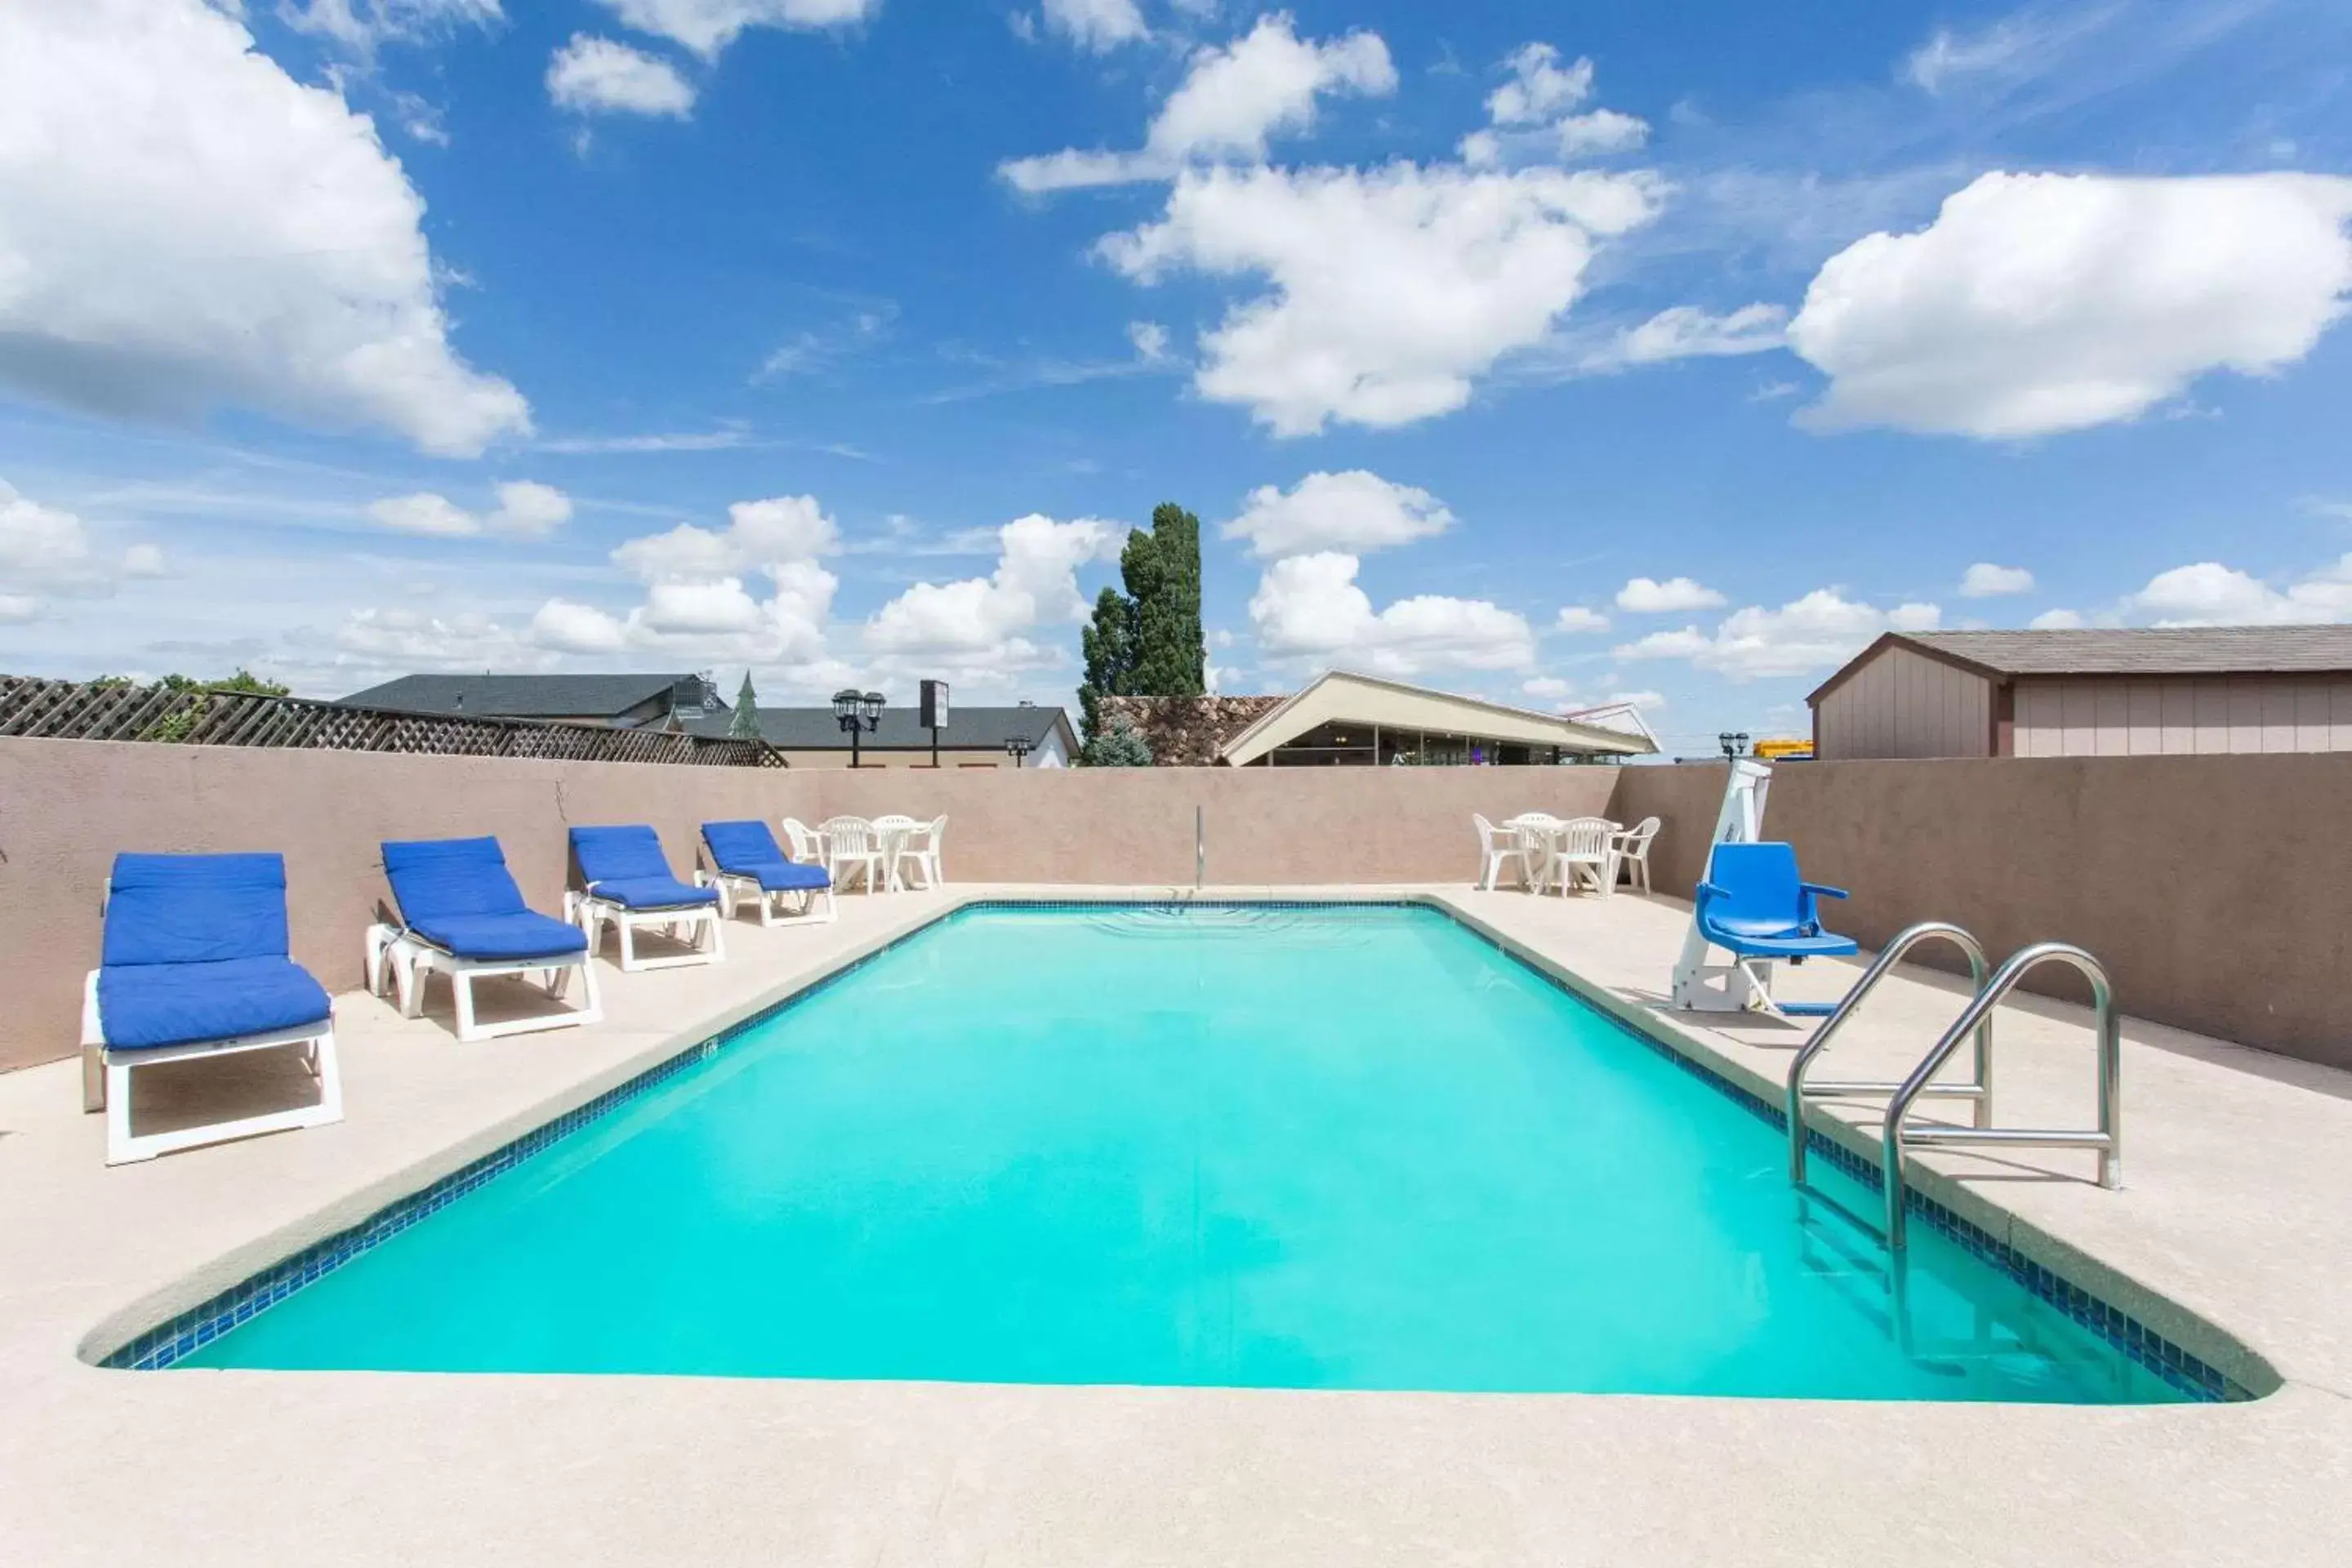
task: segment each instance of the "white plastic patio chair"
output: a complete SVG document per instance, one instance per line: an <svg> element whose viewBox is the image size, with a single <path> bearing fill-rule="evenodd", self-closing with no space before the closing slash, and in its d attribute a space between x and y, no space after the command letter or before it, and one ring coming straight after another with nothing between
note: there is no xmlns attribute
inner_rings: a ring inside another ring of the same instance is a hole
<svg viewBox="0 0 2352 1568"><path fill-rule="evenodd" d="M926 889L936 889L943 880L940 859L941 847L948 819L943 815L928 824L918 823L905 832L893 856L888 878L894 886L906 886L900 878L900 867L909 864L921 875L920 886Z"/></svg>
<svg viewBox="0 0 2352 1568"><path fill-rule="evenodd" d="M1662 818L1653 816L1644 818L1633 827L1616 834L1612 841L1618 865L1622 868L1628 882L1637 884L1643 894L1651 891L1649 854L1652 843L1662 826Z"/></svg>
<svg viewBox="0 0 2352 1568"><path fill-rule="evenodd" d="M886 874L885 858L873 822L859 816L835 816L825 821L820 826L827 857L826 866L836 889L843 888L845 868L856 868L864 880L866 894L874 893Z"/></svg>
<svg viewBox="0 0 2352 1568"><path fill-rule="evenodd" d="M872 819L877 847L883 856L885 889L891 891L901 890L902 887L898 873L898 861L911 836L922 826L917 820L904 815L893 814Z"/></svg>
<svg viewBox="0 0 2352 1568"><path fill-rule="evenodd" d="M1503 865L1507 859L1517 863L1523 886L1528 881L1528 866L1521 836L1516 828L1507 826L1498 828L1481 815L1473 813L1473 823L1478 840L1482 868L1475 885L1483 890L1494 890Z"/></svg>
<svg viewBox="0 0 2352 1568"><path fill-rule="evenodd" d="M827 858L822 834L793 817L782 818L789 857L794 863L824 865Z"/></svg>
<svg viewBox="0 0 2352 1568"><path fill-rule="evenodd" d="M1571 882L1589 881L1603 898L1611 896L1615 862L1611 840L1618 831L1618 825L1600 817L1580 817L1562 823L1549 830L1542 870L1538 884L1538 891L1555 880L1564 897Z"/></svg>

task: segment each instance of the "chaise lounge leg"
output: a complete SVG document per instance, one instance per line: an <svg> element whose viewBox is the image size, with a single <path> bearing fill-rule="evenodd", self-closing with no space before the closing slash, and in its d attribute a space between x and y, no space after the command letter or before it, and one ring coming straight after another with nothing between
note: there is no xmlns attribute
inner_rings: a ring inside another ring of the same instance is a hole
<svg viewBox="0 0 2352 1568"><path fill-rule="evenodd" d="M109 1165L152 1158L159 1152L152 1147L142 1152L137 1149L132 1139L131 1118L131 1069L129 1065L117 1063L105 1066L108 1123Z"/></svg>
<svg viewBox="0 0 2352 1568"><path fill-rule="evenodd" d="M476 1027L472 984L473 976L460 970L452 970L451 976L454 1007L458 1037L461 1041L473 1041L483 1037Z"/></svg>

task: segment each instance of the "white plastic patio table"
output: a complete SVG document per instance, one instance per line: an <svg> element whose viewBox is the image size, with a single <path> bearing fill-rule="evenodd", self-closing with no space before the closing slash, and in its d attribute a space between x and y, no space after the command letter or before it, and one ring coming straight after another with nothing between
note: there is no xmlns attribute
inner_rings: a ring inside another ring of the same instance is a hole
<svg viewBox="0 0 2352 1568"><path fill-rule="evenodd" d="M1591 819L1557 819L1543 814L1526 814L1497 825L1541 842L1545 846L1547 865L1550 853L1572 821L1583 821ZM1528 891L1540 895L1547 879L1538 868L1527 865L1523 879ZM1624 830L1620 824L1609 821L1608 829L1612 851ZM1615 856L1612 852L1610 865L1602 874L1613 884L1616 874Z"/></svg>

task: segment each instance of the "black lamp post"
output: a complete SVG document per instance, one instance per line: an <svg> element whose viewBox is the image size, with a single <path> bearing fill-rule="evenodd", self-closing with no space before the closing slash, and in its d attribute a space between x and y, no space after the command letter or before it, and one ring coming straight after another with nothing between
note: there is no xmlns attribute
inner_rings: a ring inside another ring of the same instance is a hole
<svg viewBox="0 0 2352 1568"><path fill-rule="evenodd" d="M852 742L852 769L860 767L860 740L863 732L878 729L879 717L886 701L885 694L877 691L860 692L854 689L845 689L834 694L831 704L840 728L850 736Z"/></svg>
<svg viewBox="0 0 2352 1568"><path fill-rule="evenodd" d="M1717 737L1719 745L1727 760L1734 760L1747 752L1751 739L1748 732L1720 732Z"/></svg>
<svg viewBox="0 0 2352 1568"><path fill-rule="evenodd" d="M1024 758L1034 749L1033 742L1026 738L1017 734L1007 739L1004 744L1004 751L1014 758L1016 769L1024 767Z"/></svg>

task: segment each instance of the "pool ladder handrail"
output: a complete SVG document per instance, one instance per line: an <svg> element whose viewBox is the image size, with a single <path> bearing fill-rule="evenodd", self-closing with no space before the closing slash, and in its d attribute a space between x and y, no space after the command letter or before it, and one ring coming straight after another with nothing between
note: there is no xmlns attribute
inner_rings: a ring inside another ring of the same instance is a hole
<svg viewBox="0 0 2352 1568"><path fill-rule="evenodd" d="M1802 1110L1806 1099L1892 1096L1902 1090L1908 1080L1808 1080L1811 1065L1870 992L1910 950L1924 942L1941 938L1959 948L1969 963L1972 994L1981 996L1986 988L1988 958L1980 943L1966 929L1948 921L1930 921L1911 925L1890 941L1798 1053L1787 1078L1785 1110L1790 1146L1789 1167L1791 1183L1803 1184L1808 1170L1808 1133ZM1990 1126L1992 1088L1992 1020L1989 1010L1977 1026L1973 1080L1929 1082L1916 1093L1974 1100L1976 1127Z"/></svg>
<svg viewBox="0 0 2352 1568"><path fill-rule="evenodd" d="M2090 1148L2098 1151L2098 1185L2111 1191L2120 1186L2120 1040L2111 984L2102 964L2085 950L2063 942L2033 942L2010 957L1912 1072L1889 1103L1883 1135L1883 1163L1886 1241L1891 1253L1901 1254L1906 1245L1906 1184L1902 1165L1906 1145L1953 1146L2011 1145ZM2051 962L2063 963L2084 975L2092 987L2098 1059L2096 1130L1963 1127L1908 1123L1906 1113L1966 1035L1986 1023L1997 1005L2031 970Z"/></svg>

